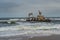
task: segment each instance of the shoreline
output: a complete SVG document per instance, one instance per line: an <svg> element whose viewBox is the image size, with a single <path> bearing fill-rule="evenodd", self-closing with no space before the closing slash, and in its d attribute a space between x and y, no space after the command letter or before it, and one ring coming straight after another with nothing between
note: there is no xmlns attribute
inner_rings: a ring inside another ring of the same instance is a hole
<svg viewBox="0 0 60 40"><path fill-rule="evenodd" d="M60 40L60 35L52 35L50 36L44 36L36 37L30 38L27 40Z"/></svg>
<svg viewBox="0 0 60 40"><path fill-rule="evenodd" d="M17 35L19 36L15 36L7 37L9 36L5 37L0 37L0 40L60 40L60 35L56 35L44 36L38 36L30 38L27 36L23 36Z"/></svg>

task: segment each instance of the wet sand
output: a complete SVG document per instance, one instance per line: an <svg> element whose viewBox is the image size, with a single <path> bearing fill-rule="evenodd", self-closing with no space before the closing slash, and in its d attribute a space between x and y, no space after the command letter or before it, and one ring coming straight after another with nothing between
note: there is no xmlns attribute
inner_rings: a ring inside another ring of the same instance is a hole
<svg viewBox="0 0 60 40"><path fill-rule="evenodd" d="M60 40L60 35L51 35L53 36L49 36L37 37L29 38L29 40Z"/></svg>
<svg viewBox="0 0 60 40"><path fill-rule="evenodd" d="M30 38L26 36L17 36L5 37L0 37L0 40L60 40L60 35L54 35L50 36L43 36Z"/></svg>

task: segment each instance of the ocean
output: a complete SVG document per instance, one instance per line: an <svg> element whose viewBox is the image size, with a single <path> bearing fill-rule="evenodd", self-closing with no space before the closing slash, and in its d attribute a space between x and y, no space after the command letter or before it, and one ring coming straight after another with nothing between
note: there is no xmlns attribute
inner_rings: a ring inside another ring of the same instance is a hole
<svg viewBox="0 0 60 40"><path fill-rule="evenodd" d="M32 22L34 23L30 22L16 22L16 24L6 24L0 23L0 37L5 37L18 36L18 35L23 36L28 36L30 38L37 36L49 36L55 34L56 35L60 35L60 19L59 21L60 17L58 20L52 20L52 22ZM53 17L52 19L54 19Z"/></svg>

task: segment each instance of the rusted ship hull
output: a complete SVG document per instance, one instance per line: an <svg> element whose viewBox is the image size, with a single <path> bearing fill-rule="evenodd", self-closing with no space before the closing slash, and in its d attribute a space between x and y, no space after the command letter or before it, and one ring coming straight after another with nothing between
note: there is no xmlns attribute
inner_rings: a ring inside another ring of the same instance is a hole
<svg viewBox="0 0 60 40"><path fill-rule="evenodd" d="M44 20L32 20L29 19L25 21L32 22L30 21L39 22L50 22L52 21L48 19Z"/></svg>

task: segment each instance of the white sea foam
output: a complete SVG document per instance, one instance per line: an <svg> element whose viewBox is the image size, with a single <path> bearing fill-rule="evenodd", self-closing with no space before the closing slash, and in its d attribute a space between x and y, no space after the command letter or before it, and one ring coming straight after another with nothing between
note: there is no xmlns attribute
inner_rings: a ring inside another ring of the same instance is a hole
<svg viewBox="0 0 60 40"><path fill-rule="evenodd" d="M0 30L0 36L11 36L20 35L33 36L45 36L53 34L60 34L60 24L47 23L20 23L20 25L13 26L1 27Z"/></svg>

